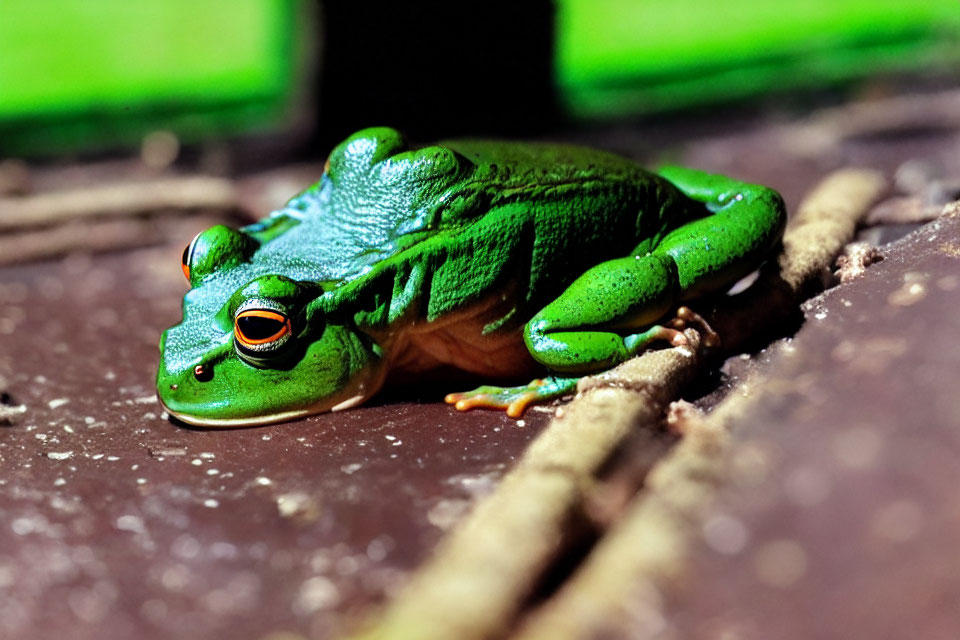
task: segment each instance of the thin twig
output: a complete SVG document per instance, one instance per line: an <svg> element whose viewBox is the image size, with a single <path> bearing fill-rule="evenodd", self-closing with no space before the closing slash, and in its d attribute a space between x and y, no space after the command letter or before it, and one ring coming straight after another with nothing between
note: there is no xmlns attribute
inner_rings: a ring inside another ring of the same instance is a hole
<svg viewBox="0 0 960 640"><path fill-rule="evenodd" d="M61 223L90 218L136 215L158 211L178 211L207 209L232 211L238 207L235 185L227 179L199 176L186 176L150 181L94 186L88 188L23 197L0 198L0 231Z"/></svg>
<svg viewBox="0 0 960 640"><path fill-rule="evenodd" d="M724 453L728 447L727 423L749 410L752 384L746 383L728 397L706 418L686 419L684 439L656 465L647 477L644 489L631 503L620 521L609 531L574 575L548 602L526 619L513 640L558 640L602 635L605 630L628 627L638 637L652 636L663 626L661 584L675 577L682 568L685 547L694 525L693 515L704 512L725 470Z"/></svg>
<svg viewBox="0 0 960 640"><path fill-rule="evenodd" d="M900 96L879 100L859 102L822 110L805 122L798 125L790 125L782 130L789 147L804 155L816 156L846 140L861 137L908 133L918 130L953 131L960 125L960 90L952 89L933 93Z"/></svg>
<svg viewBox="0 0 960 640"><path fill-rule="evenodd" d="M141 220L113 220L109 221L81 223L76 221L52 228L9 234L0 234L0 265L14 264L53 258L76 251L96 252L123 249L137 248L157 243L163 240L163 235L149 222Z"/></svg>
<svg viewBox="0 0 960 640"><path fill-rule="evenodd" d="M691 376L698 362L696 342L693 350L680 348L654 351L626 363L585 385L583 398L562 408L546 430L533 442L515 468L503 480L497 490L479 505L441 544L434 557L390 607L379 625L360 637L391 639L456 639L489 638L505 633L548 565L571 543L565 532L585 521L580 502L597 469L633 430L658 424L667 403Z"/></svg>
<svg viewBox="0 0 960 640"><path fill-rule="evenodd" d="M886 181L878 171L848 168L831 173L810 192L791 219L783 240L783 249L776 262L767 265L755 284L742 293L722 301L717 308L707 315L722 339L724 352L733 353L749 344L755 344L758 336L767 336L796 313L800 302L822 287L822 283L831 278L830 267L834 259L854 235L858 222L886 189Z"/></svg>

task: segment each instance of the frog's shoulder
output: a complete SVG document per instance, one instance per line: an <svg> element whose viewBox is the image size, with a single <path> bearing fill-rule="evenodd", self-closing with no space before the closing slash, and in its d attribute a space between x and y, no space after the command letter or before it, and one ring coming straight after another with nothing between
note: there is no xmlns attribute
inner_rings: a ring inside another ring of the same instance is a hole
<svg viewBox="0 0 960 640"><path fill-rule="evenodd" d="M534 204L538 202L575 198L580 199L593 193L614 194L629 200L657 178L631 160L612 153L565 144L511 142L483 140L449 140L438 144L453 151L471 166L471 171L444 195L442 210L438 213L439 227L455 227L474 220L485 212L512 203Z"/></svg>

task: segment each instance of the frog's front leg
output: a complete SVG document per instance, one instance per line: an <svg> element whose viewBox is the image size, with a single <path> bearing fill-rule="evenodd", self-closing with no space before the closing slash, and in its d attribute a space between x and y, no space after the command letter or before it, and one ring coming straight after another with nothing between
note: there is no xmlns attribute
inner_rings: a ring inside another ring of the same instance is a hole
<svg viewBox="0 0 960 640"><path fill-rule="evenodd" d="M574 389L580 377L566 377L550 376L540 379L536 379L524 386L509 387L489 386L482 386L472 391L448 394L444 400L449 404L453 404L459 410L464 411L475 408L503 409L510 417L519 418L530 404L545 401L565 395Z"/></svg>

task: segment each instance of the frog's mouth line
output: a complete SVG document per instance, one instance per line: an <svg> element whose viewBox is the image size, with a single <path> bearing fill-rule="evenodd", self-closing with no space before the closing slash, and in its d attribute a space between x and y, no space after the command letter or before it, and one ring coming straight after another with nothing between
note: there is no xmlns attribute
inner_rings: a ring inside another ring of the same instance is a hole
<svg viewBox="0 0 960 640"><path fill-rule="evenodd" d="M274 414L241 418L215 418L199 417L171 410L159 397L158 399L163 409L172 416L181 421L193 426L219 428L231 428L259 426L292 420L324 412L308 408L293 410Z"/></svg>

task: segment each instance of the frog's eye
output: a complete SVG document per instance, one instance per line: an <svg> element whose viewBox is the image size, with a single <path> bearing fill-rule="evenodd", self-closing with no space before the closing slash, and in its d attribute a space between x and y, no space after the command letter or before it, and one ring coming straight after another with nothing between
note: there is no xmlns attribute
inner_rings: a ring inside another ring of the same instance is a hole
<svg viewBox="0 0 960 640"><path fill-rule="evenodd" d="M247 308L239 311L235 317L234 332L237 349L241 354L255 359L259 356L272 352L287 342L292 334L291 320L283 313L275 309L257 308Z"/></svg>
<svg viewBox="0 0 960 640"><path fill-rule="evenodd" d="M216 225L197 235L184 250L181 257L182 271L192 285L197 286L209 275L217 272L231 269L242 263L249 261L259 246L259 242L247 233L233 229L223 225Z"/></svg>
<svg viewBox="0 0 960 640"><path fill-rule="evenodd" d="M190 268L191 260L197 240L200 234L199 234L184 248L181 259L181 264L183 272L189 283L190 281Z"/></svg>

